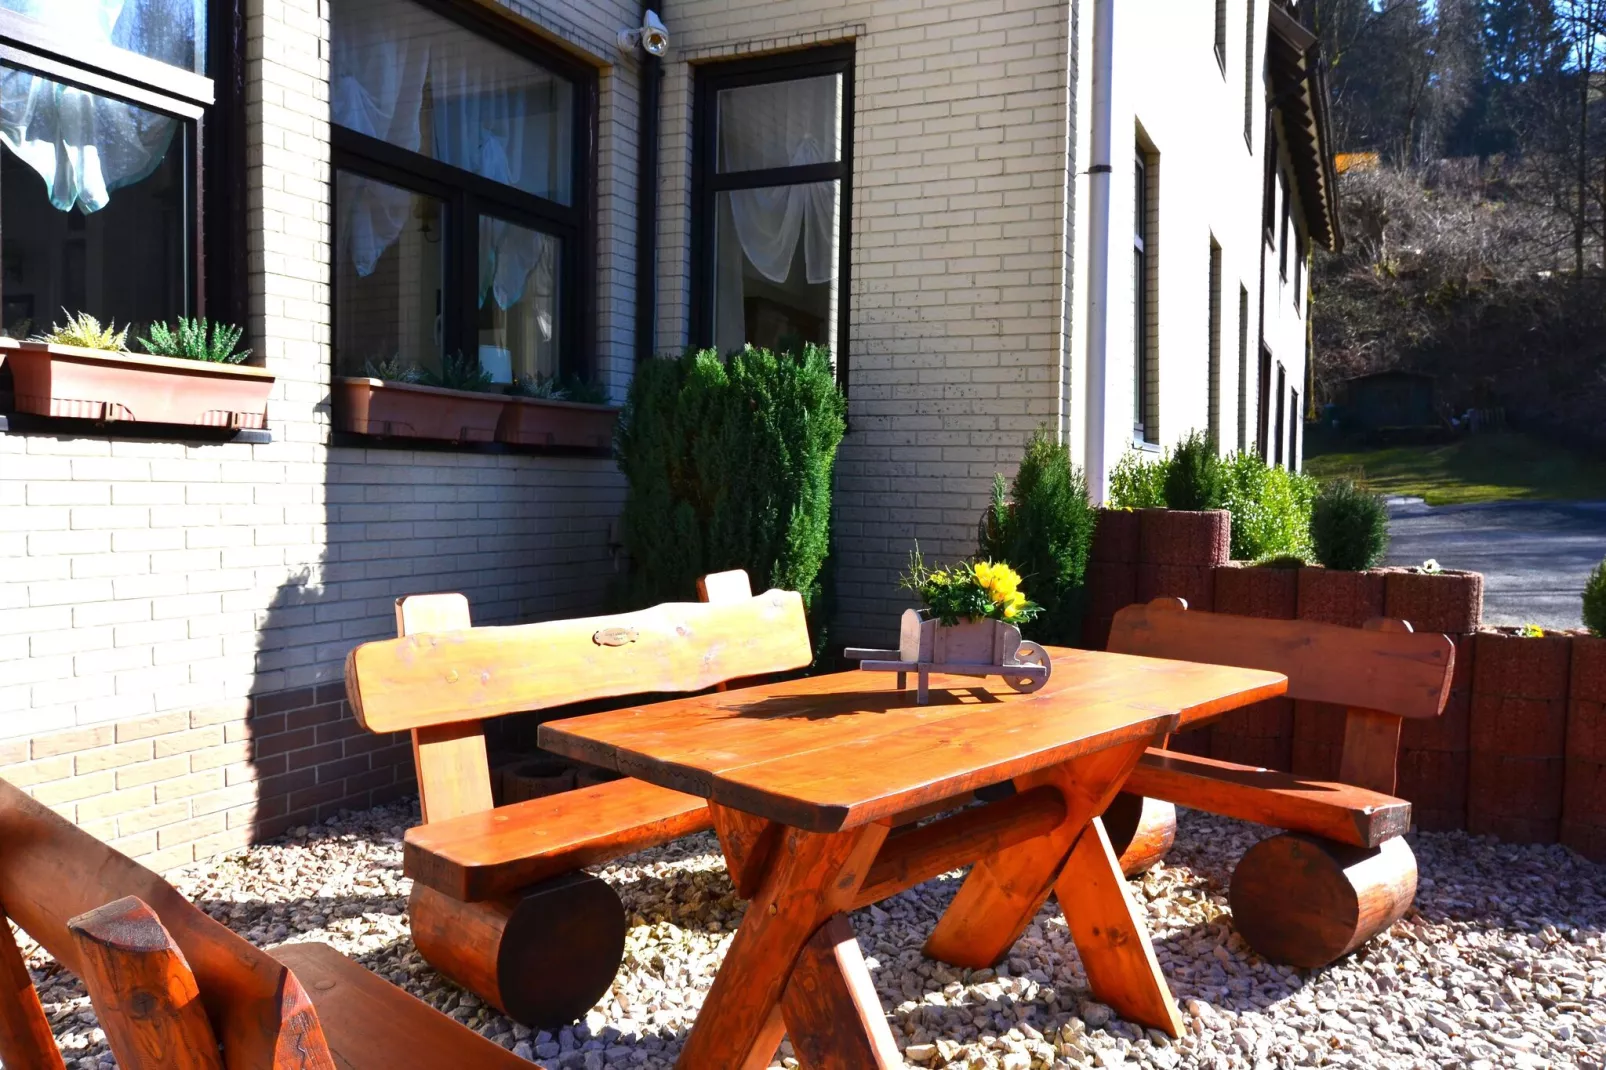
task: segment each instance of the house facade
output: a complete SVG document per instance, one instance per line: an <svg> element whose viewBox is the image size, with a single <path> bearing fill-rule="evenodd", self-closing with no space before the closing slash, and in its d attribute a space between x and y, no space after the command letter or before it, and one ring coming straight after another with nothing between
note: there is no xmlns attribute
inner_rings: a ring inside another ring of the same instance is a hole
<svg viewBox="0 0 1606 1070"><path fill-rule="evenodd" d="M363 734L343 706L342 663L352 645L394 633L393 598L421 590L463 590L481 624L597 612L621 560L614 523L625 491L607 451L486 440L424 442L405 425L356 419L341 383L420 370L451 384L468 371L542 390L583 382L622 402L636 361L689 346L829 345L849 398L850 426L836 473L837 632L846 642L883 633L900 603L895 580L915 539L932 555L966 555L994 471L1011 471L1027 433L1046 423L1064 437L1098 489L1126 448L1158 449L1199 427L1223 445L1298 465L1311 244L1337 241L1315 45L1283 0L1174 0L1136 12L1111 0L668 1L655 6L669 37L662 58L642 49L643 6L617 0L147 0L122 4L0 0L0 328L23 339L80 310L137 328L184 313L243 324L252 364L275 376L264 428L170 426L107 410L33 414L0 364L0 772L123 851L161 869L411 790L410 742Z"/></svg>

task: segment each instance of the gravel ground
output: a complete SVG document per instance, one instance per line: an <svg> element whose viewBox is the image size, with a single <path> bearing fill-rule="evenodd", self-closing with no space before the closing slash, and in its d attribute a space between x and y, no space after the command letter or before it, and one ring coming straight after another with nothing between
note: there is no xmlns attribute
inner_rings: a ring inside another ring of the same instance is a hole
<svg viewBox="0 0 1606 1070"><path fill-rule="evenodd" d="M1606 1069L1606 871L1559 847L1513 847L1460 834L1425 834L1413 840L1422 873L1416 908L1389 932L1337 966L1313 973L1273 966L1249 951L1233 932L1224 896L1232 865L1265 829L1184 811L1176 850L1139 885L1162 966L1184 1011L1188 1033L1178 1042L1134 1026L1089 999L1085 975L1052 900L998 971L957 971L921 957L922 943L957 886L957 874L936 880L852 916L897 1041L912 1065L955 1068L1184 1067L1556 1067ZM690 838L598 870L620 890L632 918L623 970L612 992L580 1024L554 1035L517 1026L440 978L415 952L408 934L399 836L418 814L398 806L359 813L169 875L179 888L219 919L259 945L323 940L490 1038L549 1067L670 1066L741 915L712 835ZM115 1065L80 986L34 949L29 960L69 1066L84 1070ZM797 1066L784 1046L782 1065Z"/></svg>

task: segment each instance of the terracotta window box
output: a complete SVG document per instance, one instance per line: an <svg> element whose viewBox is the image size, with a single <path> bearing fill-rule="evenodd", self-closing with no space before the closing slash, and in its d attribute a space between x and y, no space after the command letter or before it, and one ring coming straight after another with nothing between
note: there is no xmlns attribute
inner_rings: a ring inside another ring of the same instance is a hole
<svg viewBox="0 0 1606 1070"><path fill-rule="evenodd" d="M509 399L499 394L451 389L362 377L337 377L334 381L334 420L336 430L364 435L405 437L460 443L489 443L496 440L498 426Z"/></svg>
<svg viewBox="0 0 1606 1070"><path fill-rule="evenodd" d="M266 403L276 376L260 368L121 352L111 352L38 342L4 340L4 363L12 370L15 412L50 417L260 430L266 427Z"/></svg>
<svg viewBox="0 0 1606 1070"><path fill-rule="evenodd" d="M496 435L497 441L512 445L579 448L605 450L610 449L619 409L609 406L538 398L508 397Z"/></svg>

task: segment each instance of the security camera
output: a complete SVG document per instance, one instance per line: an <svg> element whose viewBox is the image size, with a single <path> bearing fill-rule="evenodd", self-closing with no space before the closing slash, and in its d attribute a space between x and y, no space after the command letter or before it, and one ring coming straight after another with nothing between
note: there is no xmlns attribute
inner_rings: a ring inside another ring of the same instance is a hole
<svg viewBox="0 0 1606 1070"><path fill-rule="evenodd" d="M630 52L639 46L647 53L655 57L661 57L666 54L669 44L669 35L667 29L658 14L652 10L647 10L641 28L621 30L618 36L619 48L624 52Z"/></svg>

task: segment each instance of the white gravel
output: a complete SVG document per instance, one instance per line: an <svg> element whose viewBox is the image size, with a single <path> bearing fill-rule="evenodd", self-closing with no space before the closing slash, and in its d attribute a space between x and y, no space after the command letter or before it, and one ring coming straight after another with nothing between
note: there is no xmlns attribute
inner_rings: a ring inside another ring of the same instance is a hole
<svg viewBox="0 0 1606 1070"><path fill-rule="evenodd" d="M1177 1067L1571 1067L1606 1070L1606 871L1559 847L1507 846L1461 834L1426 834L1413 838L1423 876L1415 910L1386 934L1335 967L1313 972L1276 967L1249 951L1233 932L1224 894L1233 863L1266 829L1184 811L1176 849L1139 885L1161 963L1184 1012L1188 1033L1178 1042L1134 1026L1089 999L1084 972L1052 900L998 971L957 971L922 957L921 945L958 883L954 874L854 914L853 921L899 1045L915 1066L960 1068ZM169 875L178 887L220 920L262 946L302 940L323 940L490 1038L549 1067L670 1066L741 915L712 835L690 838L598 870L620 890L632 918L624 967L611 993L580 1024L553 1035L515 1025L439 977L417 954L408 935L399 837L417 811L395 806L359 813ZM69 1066L84 1070L115 1065L78 983L32 949L30 963ZM784 1047L782 1065L797 1066Z"/></svg>

